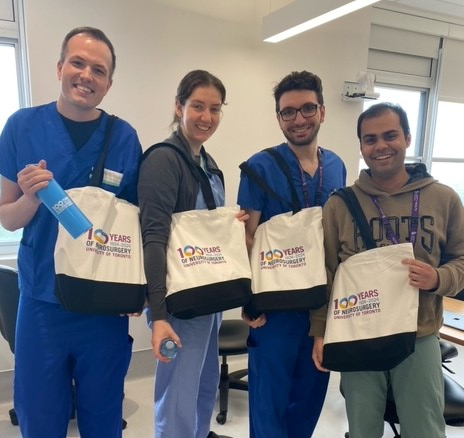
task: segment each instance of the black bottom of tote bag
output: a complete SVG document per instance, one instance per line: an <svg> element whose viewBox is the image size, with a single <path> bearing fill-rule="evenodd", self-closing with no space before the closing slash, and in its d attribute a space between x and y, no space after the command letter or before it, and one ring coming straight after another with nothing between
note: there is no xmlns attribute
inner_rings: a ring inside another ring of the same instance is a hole
<svg viewBox="0 0 464 438"><path fill-rule="evenodd" d="M372 339L356 341L325 344L323 352L323 361L322 365L329 370L346 372L353 371L386 371L392 369L414 352L416 337L416 332L409 332Z"/></svg>
<svg viewBox="0 0 464 438"><path fill-rule="evenodd" d="M204 315L211 314L243 306L248 303L251 297L251 280L247 278L242 278L223 282L206 285L180 291L167 296L166 301L168 312L177 318L182 319L188 319Z"/></svg>
<svg viewBox="0 0 464 438"><path fill-rule="evenodd" d="M55 294L64 308L69 311L88 314L115 315L130 313L137 313L141 311L145 301L147 288L146 285L128 284L108 282L100 282L72 277L62 274L55 275Z"/></svg>
<svg viewBox="0 0 464 438"><path fill-rule="evenodd" d="M320 285L310 289L283 291L278 291L262 292L253 295L250 301L245 307L245 313L251 317L256 317L264 312L271 311L298 311L313 310L321 307L327 303L327 290L326 285Z"/></svg>

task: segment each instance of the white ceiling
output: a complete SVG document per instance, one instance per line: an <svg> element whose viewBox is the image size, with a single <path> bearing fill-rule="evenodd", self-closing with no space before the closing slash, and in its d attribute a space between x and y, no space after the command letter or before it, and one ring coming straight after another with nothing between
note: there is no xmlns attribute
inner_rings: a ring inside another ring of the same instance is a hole
<svg viewBox="0 0 464 438"><path fill-rule="evenodd" d="M160 3L186 11L195 12L231 21L247 24L261 22L262 17L276 10L293 2L293 0L150 0L155 2ZM387 5L392 3L400 7L413 8L425 11L430 14L439 14L443 16L449 16L451 21L455 19L464 20L464 0L385 0L379 4ZM311 0L314 1L325 1L323 0Z"/></svg>
<svg viewBox="0 0 464 438"><path fill-rule="evenodd" d="M447 15L451 17L456 17L462 19L464 18L464 0L387 0L390 2L405 6L414 8L432 13Z"/></svg>

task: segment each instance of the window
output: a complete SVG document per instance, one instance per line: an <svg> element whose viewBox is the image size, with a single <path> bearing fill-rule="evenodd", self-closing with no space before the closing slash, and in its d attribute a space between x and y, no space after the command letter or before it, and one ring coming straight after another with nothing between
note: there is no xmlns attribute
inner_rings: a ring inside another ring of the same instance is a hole
<svg viewBox="0 0 464 438"><path fill-rule="evenodd" d="M2 65L2 79L0 82L0 94L2 98L0 106L0 126L2 129L9 115L19 108L19 98L16 62L16 49L14 45L5 41L0 40L0 65Z"/></svg>
<svg viewBox="0 0 464 438"><path fill-rule="evenodd" d="M464 103L440 101L438 107L433 147L433 151L431 167L431 174L441 182L450 186L457 192L464 204L464 148L462 142L461 124L464 119Z"/></svg>
<svg viewBox="0 0 464 438"><path fill-rule="evenodd" d="M0 104L0 132L3 127L8 117L16 110L20 108L20 102L18 84L18 79L16 53L16 48L14 43L10 43L5 40L0 40L0 65L2 65L2 79L0 82L0 94L2 97ZM21 229L12 233L0 226L0 254L14 253L22 233Z"/></svg>
<svg viewBox="0 0 464 438"><path fill-rule="evenodd" d="M423 154L424 125L423 121L427 102L428 90L418 88L384 85L375 87L374 92L381 94L377 100L365 101L363 110L377 103L384 102L389 102L400 105L407 113L411 132L412 142L405 160L409 162L420 162ZM360 169L367 167L362 157L360 159Z"/></svg>
<svg viewBox="0 0 464 438"><path fill-rule="evenodd" d="M1 72L0 89L0 133L8 117L15 111L21 107L26 106L29 102L26 65L25 60L26 59L24 42L20 35L23 23L22 16L22 0L0 0L0 64L2 68ZM9 232L0 226L0 255L12 254L16 254L18 243L22 234L22 229L15 232Z"/></svg>
<svg viewBox="0 0 464 438"><path fill-rule="evenodd" d="M464 55L464 41L446 38L443 42L443 54L441 58L441 67L440 86L438 90L438 101L433 136L432 149L427 156L431 174L441 182L450 186L457 192L464 203L464 151L461 126L464 115L464 87L462 79L464 72L464 66L462 62Z"/></svg>
<svg viewBox="0 0 464 438"><path fill-rule="evenodd" d="M464 64L462 60L464 56L464 27L458 23L434 20L412 14L393 11L373 7L374 14L372 22L368 58L368 70L376 74L380 93L380 100L389 100L399 103L408 113L414 145L407 160L423 162L435 178L455 189L464 203L464 150L460 128L464 115ZM396 89L403 88L398 97L390 94L391 88ZM413 92L410 96L404 93L407 88ZM387 90L382 89L385 83ZM420 93L414 97L415 92Z"/></svg>

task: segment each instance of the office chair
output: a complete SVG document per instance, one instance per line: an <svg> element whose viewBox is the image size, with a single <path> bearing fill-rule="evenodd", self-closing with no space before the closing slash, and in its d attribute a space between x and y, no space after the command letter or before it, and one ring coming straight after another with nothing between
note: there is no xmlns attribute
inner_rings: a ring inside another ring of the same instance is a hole
<svg viewBox="0 0 464 438"><path fill-rule="evenodd" d="M14 355L15 336L16 320L19 300L18 273L16 269L6 266L0 265L0 332L5 339L9 344L11 351ZM10 422L17 427L19 423L14 408L9 410ZM75 419L75 406L73 402L71 418ZM126 428L127 424L126 420L122 419L122 430Z"/></svg>
<svg viewBox="0 0 464 438"><path fill-rule="evenodd" d="M229 389L234 389L248 391L248 381L242 380L248 373L248 369L243 369L229 373L227 360L227 356L247 354L247 340L249 332L248 326L241 319L232 319L230 320L223 320L219 332L219 354L222 358L220 374L219 393L219 412L216 417L216 421L220 424L224 424L227 420L228 404L228 399Z"/></svg>
<svg viewBox="0 0 464 438"><path fill-rule="evenodd" d="M15 334L16 320L19 299L18 278L18 274L16 269L6 266L0 265L0 332L5 340L8 342L11 351L14 355ZM13 425L18 425L16 414L14 409L9 409L10 420Z"/></svg>
<svg viewBox="0 0 464 438"><path fill-rule="evenodd" d="M444 374L444 382L445 402L444 413L445 423L450 426L464 426L464 388L456 381L446 374ZM384 421L389 424L394 434L394 438L402 438L396 426L399 422L395 404L392 395L389 390L384 417ZM440 344L442 359L442 366L451 373L454 374L445 364L449 363L451 359L458 355L458 351L454 345L441 339ZM347 431L344 438L349 438L349 434ZM343 396L343 389L340 383L340 390Z"/></svg>

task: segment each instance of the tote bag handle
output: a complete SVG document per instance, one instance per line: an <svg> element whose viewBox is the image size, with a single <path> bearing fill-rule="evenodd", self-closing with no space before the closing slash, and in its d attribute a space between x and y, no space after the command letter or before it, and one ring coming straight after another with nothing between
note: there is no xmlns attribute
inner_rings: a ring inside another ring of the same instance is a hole
<svg viewBox="0 0 464 438"><path fill-rule="evenodd" d="M273 157L281 171L283 172L287 179L291 192L291 202L290 202L282 196L276 193L266 182L263 178L252 169L246 161L240 164L239 167L257 186L269 196L274 199L283 202L291 207L293 215L301 210L300 202L294 185L292 180L291 171L288 165L280 153L272 148L267 148L262 151L269 153Z"/></svg>
<svg viewBox="0 0 464 438"><path fill-rule="evenodd" d="M153 145L145 151L143 155L142 160L146 158L153 150L163 147L169 148L175 151L186 163L195 179L200 183L201 190L205 200L208 210L212 210L216 208L216 204L214 198L212 190L208 177L205 172L201 171L196 167L185 153L181 150L175 146L167 142L164 142ZM224 181L221 175L220 176L222 184L224 185Z"/></svg>
<svg viewBox="0 0 464 438"><path fill-rule="evenodd" d="M371 229L367 221L366 217L354 192L351 187L346 187L337 191L332 194L341 197L347 206L351 214L359 228L362 238L368 250L369 249L373 249L377 247L377 245L373 238Z"/></svg>
<svg viewBox="0 0 464 438"><path fill-rule="evenodd" d="M93 169L91 179L90 177L89 186L100 187L102 183L103 179L103 173L104 165L109 148L110 140L111 142L112 129L114 121L117 117L114 115L110 115L107 121L104 139L102 150L98 159L97 163Z"/></svg>

